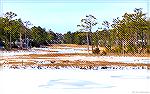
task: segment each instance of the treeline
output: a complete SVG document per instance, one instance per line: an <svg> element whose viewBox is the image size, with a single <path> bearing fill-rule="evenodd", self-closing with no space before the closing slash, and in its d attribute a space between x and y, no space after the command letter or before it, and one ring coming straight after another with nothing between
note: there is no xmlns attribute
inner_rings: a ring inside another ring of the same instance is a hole
<svg viewBox="0 0 150 94"><path fill-rule="evenodd" d="M65 43L71 44L69 43L82 44L88 44L94 46L96 46L96 48L100 47L104 47L108 50L106 51L121 53L142 53L149 52L150 54L150 19L149 19L145 16L147 15L143 13L141 8L137 9L135 9L133 13L125 13L122 17L122 18L117 17L115 20L114 18L112 24L109 23L111 22L105 21L102 24L104 28L98 28L98 30L94 32L92 32L92 27L96 25L97 25L97 20L94 16L90 15L87 15L84 20L83 18L81 21L81 25L77 25L81 28L80 31L75 32L71 33L72 32L68 32L64 35L65 41Z"/></svg>
<svg viewBox="0 0 150 94"><path fill-rule="evenodd" d="M104 47L109 51L113 52L122 53L126 53L131 52L136 53L140 53L145 51L150 52L149 50L150 46L150 19L148 19L144 13L143 13L141 8L138 9L134 9L133 13L126 13L121 17L123 18L116 17L118 18L113 19L113 22L103 21L102 23L103 27L99 28L95 31L92 30L93 27L101 23L97 22L97 19L92 15L88 15L84 18L86 19L81 19L81 24L76 26L80 28L78 31L74 32L68 31L67 33L63 34L59 33L55 33L50 29L47 31L43 28L39 26L32 26L32 28L29 28L30 25L32 25L30 21L23 21L20 19L16 19L14 18L18 15L12 12L8 12L2 17L0 17L0 47L3 43L5 49L11 49L15 47L23 49L21 48L39 47L43 45L58 44L64 43L67 44L92 45L93 48Z"/></svg>
<svg viewBox="0 0 150 94"><path fill-rule="evenodd" d="M18 15L12 12L8 12L2 17L0 17L0 46L2 46L3 45L5 49L9 50L13 48L21 48L19 49L26 48L35 47L39 47L43 45L46 45L54 43L61 43L62 34L56 33L54 33L50 28L49 31L46 31L46 29L39 26L34 26L31 28L28 27L31 25L32 25L30 21L25 21L25 22L20 19L16 19L14 18ZM58 37L59 35L59 39Z"/></svg>

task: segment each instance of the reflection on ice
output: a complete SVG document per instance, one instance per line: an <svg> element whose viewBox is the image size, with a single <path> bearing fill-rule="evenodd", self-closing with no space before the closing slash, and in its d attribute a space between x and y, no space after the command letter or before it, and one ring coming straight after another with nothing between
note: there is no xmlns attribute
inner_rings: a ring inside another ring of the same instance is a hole
<svg viewBox="0 0 150 94"><path fill-rule="evenodd" d="M102 83L102 84L90 81L83 80L71 79L58 79L56 80L51 80L45 85L41 85L38 87L51 88L55 88L59 89L57 88L62 89L88 89L103 88L111 88L115 86L109 85L105 84L107 83Z"/></svg>

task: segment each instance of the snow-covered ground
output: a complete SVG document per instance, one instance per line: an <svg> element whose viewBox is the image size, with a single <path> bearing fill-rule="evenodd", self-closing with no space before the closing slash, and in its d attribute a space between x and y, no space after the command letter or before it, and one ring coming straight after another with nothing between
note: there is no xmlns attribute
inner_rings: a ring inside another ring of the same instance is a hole
<svg viewBox="0 0 150 94"><path fill-rule="evenodd" d="M45 61L44 58L50 59L61 60L68 60L72 61L76 60L85 61L101 61L116 62L132 63L146 63L146 64L150 63L150 57L137 57L131 56L133 57L127 56L119 56L121 57L117 56L68 56L70 57L65 56L63 57L37 57L39 58L43 58L43 61ZM85 48L75 48L65 47L63 48L55 48L57 49L53 48L33 48L29 50L23 51L24 50L16 51L0 51L0 59L4 58L8 56L22 55L37 54L45 54L56 53L60 54L73 53L87 53L87 49ZM38 60L39 62L39 59L34 60L30 59L29 61L36 61ZM23 61L27 61L29 60L24 60L23 58ZM0 60L0 63L4 61ZM18 57L17 60L19 60ZM49 52L50 51L52 52Z"/></svg>
<svg viewBox="0 0 150 94"><path fill-rule="evenodd" d="M150 94L150 70L99 70L89 70L69 69L58 69L60 70L52 69L45 69L41 70L35 69L28 69L24 70L20 69L1 69L0 72L0 93L3 94Z"/></svg>
<svg viewBox="0 0 150 94"><path fill-rule="evenodd" d="M32 48L32 50L45 50L56 51L52 53L88 53L87 48L76 48L66 47L62 47L60 48ZM90 48L90 50L91 50L91 49Z"/></svg>
<svg viewBox="0 0 150 94"><path fill-rule="evenodd" d="M38 50L40 51L36 50L19 50L17 51L0 51L0 56L10 56L23 55L36 54L47 54L51 52L42 51Z"/></svg>
<svg viewBox="0 0 150 94"><path fill-rule="evenodd" d="M86 48L63 48L59 49L51 48L33 48L29 50L25 50L11 51L0 51L0 56L9 56L22 55L37 54L42 54L57 53L88 53ZM49 52L50 51L52 52Z"/></svg>
<svg viewBox="0 0 150 94"><path fill-rule="evenodd" d="M19 69L9 69L9 67L7 68L0 68L0 94L150 94L150 70L142 69L134 69L126 68L122 70L117 69L113 70L114 69L94 70L83 70L71 68L63 69L64 68L59 69L43 68L39 70L38 68L30 68L30 67L26 69L21 68ZM68 48L70 47L62 49L40 48L34 48L30 50L26 51L0 51L0 64L9 59L12 60L24 61L25 62L29 60L30 61L48 62L48 63L52 60L65 60L76 61L74 60L83 61L104 61L115 62L136 63L150 63L150 57L133 57L101 56L80 56L76 55L72 56L45 57L31 58L21 58L21 56L31 54L39 54L60 53L87 53L87 49L85 48ZM21 55L19 58L15 55Z"/></svg>

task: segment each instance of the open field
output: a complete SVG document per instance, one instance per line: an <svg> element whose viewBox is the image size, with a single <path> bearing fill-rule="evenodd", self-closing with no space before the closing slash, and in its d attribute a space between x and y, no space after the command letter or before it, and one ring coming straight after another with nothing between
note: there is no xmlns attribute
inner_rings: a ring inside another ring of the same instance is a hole
<svg viewBox="0 0 150 94"><path fill-rule="evenodd" d="M121 55L113 54L110 53L105 56L103 56L91 54L91 51L88 55L86 45L71 45L65 44L67 45L53 45L43 48L33 48L29 50L21 51L12 51L8 52L4 51L3 52L0 57L1 58L0 63L2 67L17 68L21 67L21 66L25 68L34 66L35 67L40 67L55 68L59 69L60 68L65 68L72 67L70 68L89 69L99 69L97 68L104 69L111 68L116 69L121 68L119 69L127 68L131 68L136 69L134 68L141 69L150 69L150 59L149 54L142 55L138 54L134 56L130 54ZM104 48L101 48L101 50L104 50Z"/></svg>

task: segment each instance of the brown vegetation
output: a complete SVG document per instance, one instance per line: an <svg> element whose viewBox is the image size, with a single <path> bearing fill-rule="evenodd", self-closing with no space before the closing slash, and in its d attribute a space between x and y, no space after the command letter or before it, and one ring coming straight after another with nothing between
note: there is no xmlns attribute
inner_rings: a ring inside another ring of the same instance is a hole
<svg viewBox="0 0 150 94"><path fill-rule="evenodd" d="M66 68L70 67L73 68L90 69L95 69L97 67L129 67L140 67L150 69L150 64L136 63L127 63L115 62L97 61L82 61L78 60L74 61L66 60L56 60L52 58L55 57L64 57L79 56L101 56L102 54L97 54L79 53L74 53L62 54L55 53L51 54L37 54L23 55L19 55L12 57L6 57L5 60L7 60L3 63L0 63L0 66L4 66L6 65L13 66L12 68L17 68L15 66L19 67L23 66L27 67L31 66L30 67L34 66L38 67L38 66L42 67L55 68ZM109 56L126 56L143 57L150 57L150 54L137 54L127 53L123 54L106 52L107 54L104 55ZM56 45L52 45L47 47L55 48L72 47L77 47L79 48L84 46L85 47L88 45L84 45L66 44L60 44ZM36 59L43 59L43 61L48 61L49 63L44 64L36 62L35 63ZM104 51L105 51L104 48L100 48L101 53ZM17 60L17 58L19 59L20 57L21 61ZM25 62L24 60L25 58Z"/></svg>
<svg viewBox="0 0 150 94"><path fill-rule="evenodd" d="M78 61L71 61L67 60L65 61L61 61L58 63L52 62L54 63L43 64L39 64L32 62L8 62L7 65L10 65L10 68L16 68L20 66L20 67L22 66L31 67L35 66L36 67L40 67L55 68L57 69L62 68L69 68L67 67L73 68L88 69L94 69L100 67L102 67L106 69L107 68L113 67L114 69L124 67L133 67L133 68L137 67L137 68L141 67L143 69L148 68L146 69L150 69L150 64L136 63L125 63L115 62L95 61L82 61L76 60Z"/></svg>

